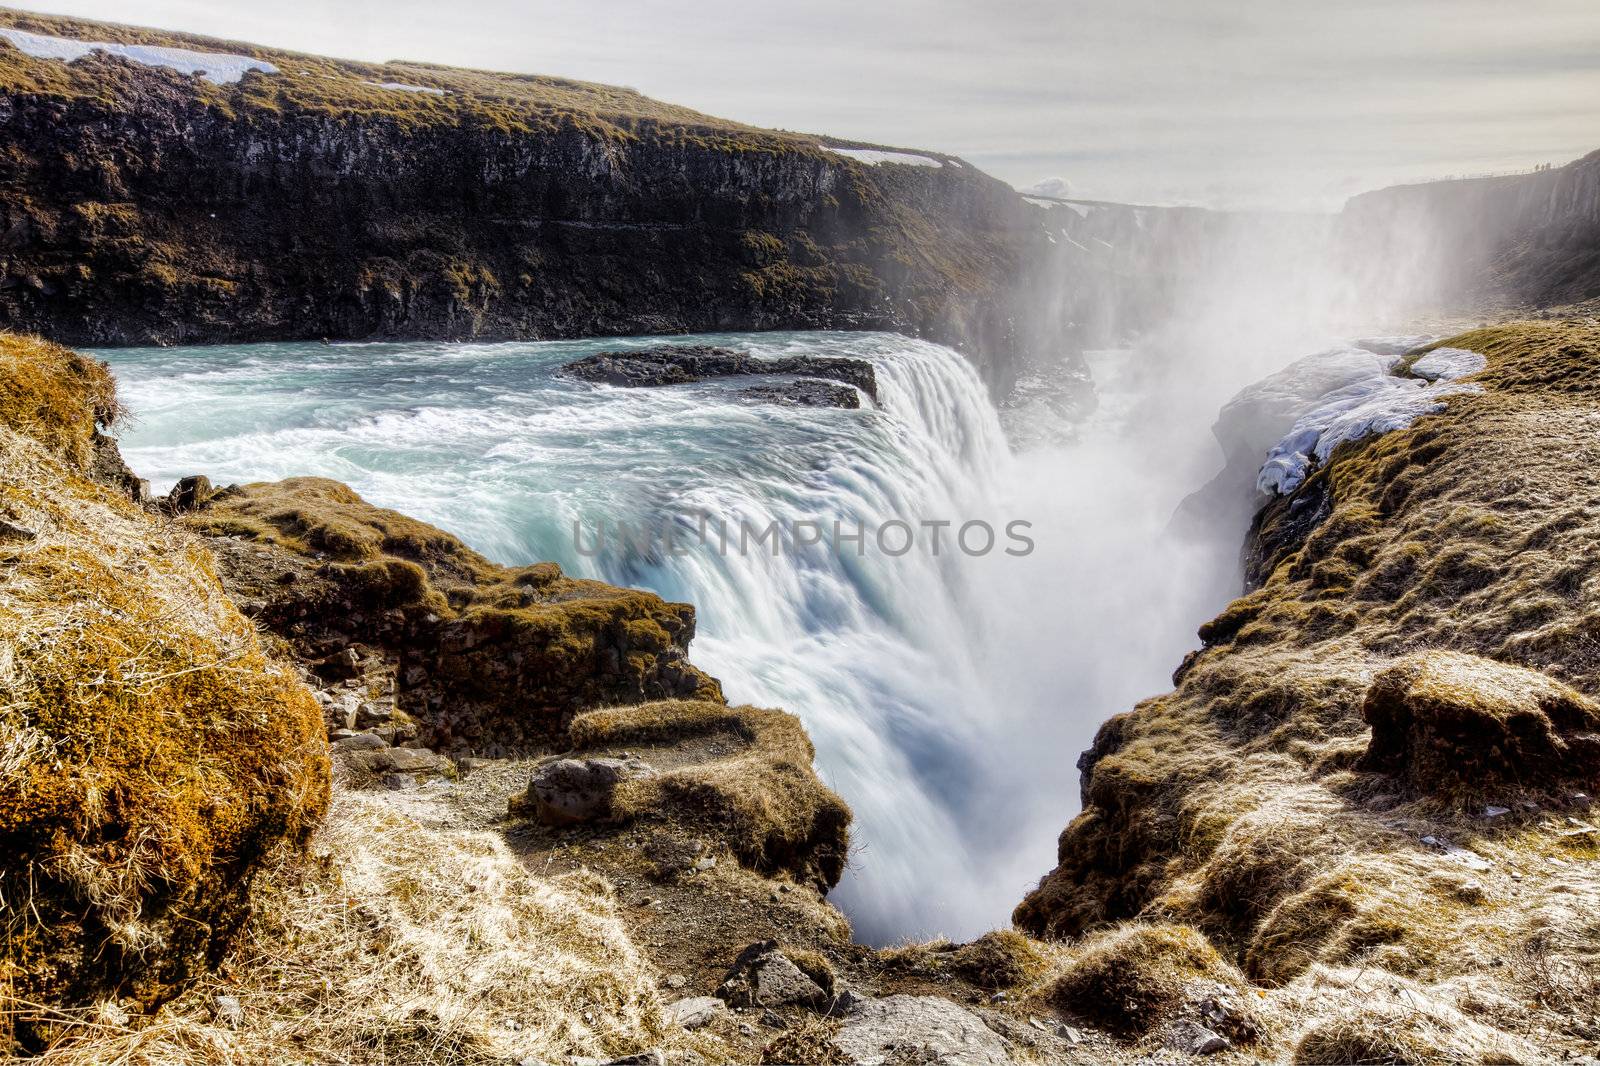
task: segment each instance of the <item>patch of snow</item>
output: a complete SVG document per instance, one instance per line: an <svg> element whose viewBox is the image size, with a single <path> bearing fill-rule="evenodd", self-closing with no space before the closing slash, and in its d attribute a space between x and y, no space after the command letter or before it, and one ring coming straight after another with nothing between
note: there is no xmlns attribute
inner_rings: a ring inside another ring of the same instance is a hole
<svg viewBox="0 0 1600 1066"><path fill-rule="evenodd" d="M1410 369L1414 375L1432 381L1452 381L1480 372L1487 367L1487 359L1484 355L1469 350L1454 348L1438 348L1414 362Z"/></svg>
<svg viewBox="0 0 1600 1066"><path fill-rule="evenodd" d="M433 87L420 86L397 82L377 82L364 80L363 84L393 91L420 93L443 96L447 94L447 90Z"/></svg>
<svg viewBox="0 0 1600 1066"><path fill-rule="evenodd" d="M11 28L0 28L0 36L24 53L35 58L58 59L71 64L96 50L149 66L169 68L190 75L197 74L216 84L236 83L250 70L274 75L280 70L270 62L236 54L203 52L179 48L80 40L38 34Z"/></svg>
<svg viewBox="0 0 1600 1066"><path fill-rule="evenodd" d="M1419 417L1445 410L1444 398L1450 395L1482 391L1477 385L1443 380L1431 382L1412 377L1396 377L1388 372L1398 357L1370 353L1368 369L1323 395L1295 421L1290 430L1270 451L1258 474L1257 488L1260 492L1286 494L1301 486L1315 465L1325 461L1340 444L1409 427ZM1347 370L1361 366L1357 354L1343 360Z"/></svg>
<svg viewBox="0 0 1600 1066"><path fill-rule="evenodd" d="M1230 463L1246 463L1258 468L1261 456L1294 425L1295 421L1326 395L1362 379L1387 373L1397 361L1399 356L1383 356L1360 344L1321 351L1304 357L1241 390L1222 409L1213 430Z"/></svg>
<svg viewBox="0 0 1600 1066"><path fill-rule="evenodd" d="M851 149L822 146L827 151L850 158L867 165L895 164L928 167L942 167L944 163L927 156L907 153L867 149Z"/></svg>
<svg viewBox="0 0 1600 1066"><path fill-rule="evenodd" d="M1385 335L1358 339L1353 342L1354 346L1383 355L1400 356L1411 350L1429 343L1437 338L1427 335Z"/></svg>

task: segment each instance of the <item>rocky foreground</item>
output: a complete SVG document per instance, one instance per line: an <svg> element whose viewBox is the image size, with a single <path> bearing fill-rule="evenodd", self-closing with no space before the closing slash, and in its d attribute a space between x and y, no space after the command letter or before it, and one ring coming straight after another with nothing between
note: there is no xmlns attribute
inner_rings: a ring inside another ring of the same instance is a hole
<svg viewBox="0 0 1600 1066"><path fill-rule="evenodd" d="M0 336L0 688L1 1031L16 1053L54 1062L698 1063L703 1062L1083 1063L1112 1061L1541 1062L1600 1051L1599 833L1590 803L1600 777L1594 606L1600 329L1565 322L1495 327L1446 342L1487 356L1477 384L1408 429L1347 443L1259 517L1252 550L1262 584L1206 625L1172 692L1109 721L1083 760L1085 809L1062 836L1060 864L1017 909L1016 926L967 943L864 948L825 897L849 861L849 809L817 779L801 724L780 710L733 706L687 658L695 612L650 594L567 577L551 564L503 568L443 533L317 478L216 489L201 476L146 504L104 432L119 414L107 371L61 347Z"/></svg>

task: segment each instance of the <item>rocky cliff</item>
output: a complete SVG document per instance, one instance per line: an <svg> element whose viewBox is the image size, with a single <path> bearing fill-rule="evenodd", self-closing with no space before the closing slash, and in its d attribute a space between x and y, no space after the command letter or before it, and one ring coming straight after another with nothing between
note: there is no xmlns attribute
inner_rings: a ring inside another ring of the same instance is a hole
<svg viewBox="0 0 1600 1066"><path fill-rule="evenodd" d="M601 85L401 63L369 65L116 26L0 11L0 27L76 41L128 42L238 57L259 68L226 82L95 51L69 63L0 45L0 326L41 331L66 343L129 344L332 338L541 338L714 330L828 327L894 329L947 342L970 354L996 387L1008 386L1016 359L1054 343L1056 329L1018 281L1048 244L1030 209L1010 188L949 156L854 156L817 137L753 129Z"/></svg>
<svg viewBox="0 0 1600 1066"><path fill-rule="evenodd" d="M1445 181L1393 187L1354 197L1339 218L1352 272L1374 286L1397 287L1413 292L1417 302L1459 306L1508 304L1534 308L1581 303L1600 297L1600 151L1563 166L1524 174Z"/></svg>
<svg viewBox="0 0 1600 1066"><path fill-rule="evenodd" d="M1594 928L1600 836L1591 800L1600 784L1600 667L1596 658L1596 382L1600 380L1600 332L1591 319L1483 328L1444 342L1488 359L1444 408L1403 430L1342 443L1293 493L1275 498L1258 521L1253 554L1262 583L1199 630L1204 646L1178 669L1176 688L1108 721L1081 760L1083 809L1060 836L1059 863L1015 911L1019 927L1042 936L1087 938L1121 966L1151 960L1170 977L1133 988L1153 1007L1128 1023L1137 1029L1214 985L1251 990L1265 1039L1298 1062L1543 1061L1563 1051L1593 1053L1600 967ZM1101 1009L1069 979L1058 991L1078 1010Z"/></svg>

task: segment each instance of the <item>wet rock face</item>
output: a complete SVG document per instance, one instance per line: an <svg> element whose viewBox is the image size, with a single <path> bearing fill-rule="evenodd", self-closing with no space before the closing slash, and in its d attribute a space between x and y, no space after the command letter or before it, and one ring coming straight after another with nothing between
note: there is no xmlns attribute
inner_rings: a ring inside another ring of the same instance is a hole
<svg viewBox="0 0 1600 1066"><path fill-rule="evenodd" d="M1406 657L1377 676L1365 698L1361 712L1372 728L1372 738L1361 768L1395 774L1429 791L1486 786L1594 781L1600 774L1600 705L1539 672L1461 653L1430 651Z"/></svg>
<svg viewBox="0 0 1600 1066"><path fill-rule="evenodd" d="M761 385L742 390L739 395L748 401L790 407L827 407L852 410L861 408L860 393L855 388L830 382L810 379L801 379L780 385Z"/></svg>
<svg viewBox="0 0 1600 1066"><path fill-rule="evenodd" d="M820 358L803 357L757 358L737 349L707 346L664 346L633 351L602 352L565 365L562 372L583 380L623 387L645 387L684 384L723 378L770 375L798 375L842 383L877 399L877 385L874 369L868 361L842 357ZM783 402L782 397L819 397L831 395L814 387L805 390L792 387L807 383L796 382L789 386L766 385L747 389L743 395ZM831 399L826 406L847 406ZM806 405L820 406L825 404L812 401Z"/></svg>

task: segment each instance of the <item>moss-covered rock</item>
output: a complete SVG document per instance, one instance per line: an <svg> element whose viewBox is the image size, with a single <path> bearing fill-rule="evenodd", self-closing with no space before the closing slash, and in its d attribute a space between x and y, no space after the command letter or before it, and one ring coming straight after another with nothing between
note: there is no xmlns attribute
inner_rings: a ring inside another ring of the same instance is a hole
<svg viewBox="0 0 1600 1066"><path fill-rule="evenodd" d="M1406 657L1376 676L1361 709L1373 732L1362 768L1400 775L1413 784L1429 790L1464 789L1482 793L1514 784L1546 788L1568 781L1584 785L1600 780L1600 704L1536 671L1454 652L1430 651Z"/></svg>
<svg viewBox="0 0 1600 1066"><path fill-rule="evenodd" d="M591 753L631 750L648 754L652 748L671 749L674 763L659 773L622 779L616 786L611 805L613 817L681 823L703 835L721 839L743 864L762 873L787 876L825 891L839 882L848 854L849 807L819 780L813 768L814 749L798 719L782 711L747 706L731 707L718 702L676 700L589 711L575 718L568 733L574 750Z"/></svg>
<svg viewBox="0 0 1600 1066"><path fill-rule="evenodd" d="M138 509L119 489L93 481L97 431L116 413L114 387L104 367L50 345L0 336L0 512L9 535L0 540L0 897L0 1036L42 1043L57 1017L50 1012L107 996L129 997L148 1007L165 999L222 950L247 912L251 876L276 846L303 841L327 804L328 768L320 711L289 667L264 655L252 625L229 603L201 541Z"/></svg>
<svg viewBox="0 0 1600 1066"><path fill-rule="evenodd" d="M420 740L432 747L492 753L523 750L560 738L575 712L593 706L675 697L721 700L718 684L688 663L685 652L694 632L694 609L642 591L566 577L553 562L511 569L491 562L446 532L391 510L372 506L339 482L315 477L223 489L185 517L186 523L213 536L226 581L247 612L293 644L300 658L310 661L355 642L377 649L394 661L398 704L420 724Z"/></svg>

